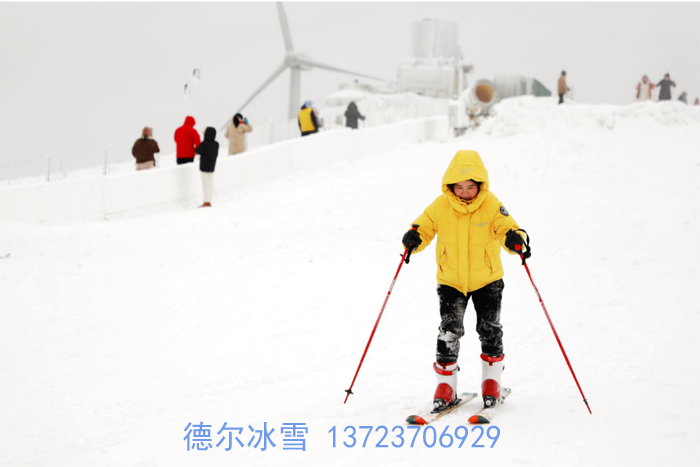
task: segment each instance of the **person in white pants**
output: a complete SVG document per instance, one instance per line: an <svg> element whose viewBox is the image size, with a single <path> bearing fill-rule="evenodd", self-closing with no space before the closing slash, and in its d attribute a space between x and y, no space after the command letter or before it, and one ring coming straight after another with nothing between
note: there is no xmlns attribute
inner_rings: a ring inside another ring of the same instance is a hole
<svg viewBox="0 0 700 467"><path fill-rule="evenodd" d="M200 155L200 169L202 177L203 197L203 204L199 207L211 207L212 196L213 192L213 184L214 172L218 155L219 143L215 141L216 137L216 129L212 127L207 127L204 136L204 140L196 149L196 153Z"/></svg>

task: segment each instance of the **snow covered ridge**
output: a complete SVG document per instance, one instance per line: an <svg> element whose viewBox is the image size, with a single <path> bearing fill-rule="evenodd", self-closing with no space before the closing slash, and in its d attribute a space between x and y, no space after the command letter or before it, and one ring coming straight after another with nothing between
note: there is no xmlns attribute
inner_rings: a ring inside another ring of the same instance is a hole
<svg viewBox="0 0 700 467"><path fill-rule="evenodd" d="M328 106L320 110L320 116L324 121L324 129L345 128L345 112L350 101L355 101L359 111L366 119L360 122L360 128L366 128L382 126L400 122L407 119L423 118L443 115L447 115L450 99L431 98L418 95L414 93L378 94L363 93L359 90L354 94L342 92L352 90L343 90L330 97L326 102ZM345 96L353 96L356 98L348 100Z"/></svg>
<svg viewBox="0 0 700 467"><path fill-rule="evenodd" d="M545 131L586 131L599 129L634 128L647 127L651 129L656 125L673 126L700 125L700 106L689 106L677 101L635 103L623 106L607 104L584 104L568 101L561 105L557 105L557 97L547 97L521 96L503 100L494 106L496 115L485 120L476 131L490 135L507 137L515 134Z"/></svg>

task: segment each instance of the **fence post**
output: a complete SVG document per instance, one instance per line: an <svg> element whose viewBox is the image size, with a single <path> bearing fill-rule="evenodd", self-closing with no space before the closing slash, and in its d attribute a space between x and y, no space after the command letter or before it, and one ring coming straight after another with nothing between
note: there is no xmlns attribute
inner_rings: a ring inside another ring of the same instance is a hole
<svg viewBox="0 0 700 467"><path fill-rule="evenodd" d="M103 175L107 175L108 170L107 159L107 152L106 148L103 148Z"/></svg>
<svg viewBox="0 0 700 467"><path fill-rule="evenodd" d="M50 182L50 176L51 168L50 155L48 155L46 156L47 162L47 182Z"/></svg>

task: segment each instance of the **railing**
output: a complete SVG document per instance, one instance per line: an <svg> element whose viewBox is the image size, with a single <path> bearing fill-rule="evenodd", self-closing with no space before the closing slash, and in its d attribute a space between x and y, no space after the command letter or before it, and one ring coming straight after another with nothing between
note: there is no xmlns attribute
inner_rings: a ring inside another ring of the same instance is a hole
<svg viewBox="0 0 700 467"><path fill-rule="evenodd" d="M111 154L107 148L96 154L78 157L55 157L47 156L44 161L0 165L0 187L43 183L116 174L135 172L135 161L131 154ZM356 102L359 112L367 118L359 123L359 129L383 126L406 120L442 115L447 115L449 100L429 98L409 93L400 94L369 94L362 100ZM247 146L249 150L300 137L300 131L296 120L278 122L270 120L264 123L253 124L253 131L246 134ZM318 114L323 123L322 131L345 127L345 112L347 107L346 103L341 106L323 108ZM176 165L175 154L163 155L156 154L156 167L172 167ZM221 146L220 155L225 155L228 144L221 133L219 140Z"/></svg>

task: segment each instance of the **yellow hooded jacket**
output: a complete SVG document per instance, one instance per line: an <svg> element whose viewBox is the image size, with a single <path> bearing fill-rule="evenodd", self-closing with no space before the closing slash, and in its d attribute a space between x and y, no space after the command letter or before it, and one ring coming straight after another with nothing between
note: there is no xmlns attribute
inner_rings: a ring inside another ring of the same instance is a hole
<svg viewBox="0 0 700 467"><path fill-rule="evenodd" d="M450 286L465 294L479 289L503 277L503 271L500 258L500 246L512 254L517 254L505 247L505 234L512 229L519 229L518 225L495 195L489 191L488 173L478 153L472 150L461 150L456 153L442 179L442 195L438 196L413 223L419 225L418 229L422 242L415 252L419 252L426 248L437 234L436 259L438 267L437 276L438 283ZM457 197L447 185L471 179L482 183L479 192L473 200L467 202Z"/></svg>

